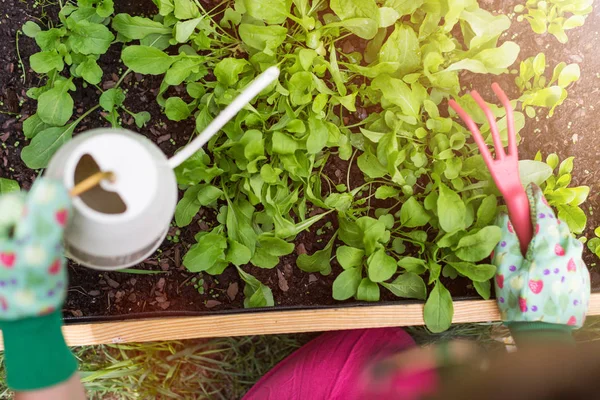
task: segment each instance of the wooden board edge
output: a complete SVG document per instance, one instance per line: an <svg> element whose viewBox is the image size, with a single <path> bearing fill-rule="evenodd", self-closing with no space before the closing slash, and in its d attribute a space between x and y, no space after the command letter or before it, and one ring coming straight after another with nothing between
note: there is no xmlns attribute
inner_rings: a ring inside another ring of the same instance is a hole
<svg viewBox="0 0 600 400"><path fill-rule="evenodd" d="M423 304L399 304L397 305L381 305L311 310L279 311L191 317L160 318L115 322L73 324L64 326L63 330L67 343L71 346L174 340L252 335L295 333L382 327L423 325ZM498 321L500 317L495 300L454 301L454 314L453 323L482 322ZM600 315L600 293L591 295L588 315Z"/></svg>

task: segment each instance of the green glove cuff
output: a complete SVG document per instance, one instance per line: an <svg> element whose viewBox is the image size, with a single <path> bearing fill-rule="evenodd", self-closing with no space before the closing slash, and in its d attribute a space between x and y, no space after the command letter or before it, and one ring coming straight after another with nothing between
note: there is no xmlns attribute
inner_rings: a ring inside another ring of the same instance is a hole
<svg viewBox="0 0 600 400"><path fill-rule="evenodd" d="M572 334L574 327L566 325L541 322L506 322L505 324L509 329L514 340L517 345L529 344L537 344L548 341L572 344L576 344Z"/></svg>
<svg viewBox="0 0 600 400"><path fill-rule="evenodd" d="M62 322L62 316L59 310L48 315L9 322L0 323L4 339L5 353L5 365L7 373L7 384L13 391L30 391L49 387L65 381L71 377L77 369L77 361L66 344L61 330Z"/></svg>

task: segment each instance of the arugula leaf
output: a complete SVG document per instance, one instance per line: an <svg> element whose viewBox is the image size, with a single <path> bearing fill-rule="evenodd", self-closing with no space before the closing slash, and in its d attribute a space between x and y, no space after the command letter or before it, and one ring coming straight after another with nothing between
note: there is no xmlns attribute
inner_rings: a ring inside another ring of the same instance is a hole
<svg viewBox="0 0 600 400"><path fill-rule="evenodd" d="M244 302L244 307L248 308L267 307L275 306L274 305L273 295L271 289L266 286L259 281L255 277L244 271L240 267L236 267L240 276L245 283L244 292L245 297Z"/></svg>
<svg viewBox="0 0 600 400"><path fill-rule="evenodd" d="M363 278L360 283L357 289L356 295L356 299L360 301L367 301L374 302L379 301L380 297L380 290L378 284L371 281L367 278Z"/></svg>
<svg viewBox="0 0 600 400"><path fill-rule="evenodd" d="M239 25L238 30L240 37L244 43L251 48L261 51L268 55L274 55L276 49L282 44L286 37L287 29L281 26L261 26L243 23Z"/></svg>
<svg viewBox="0 0 600 400"><path fill-rule="evenodd" d="M4 178L0 178L0 194L6 194L12 192L16 192L20 191L20 187L17 181L10 179Z"/></svg>
<svg viewBox="0 0 600 400"><path fill-rule="evenodd" d="M374 282L381 282L391 278L397 269L396 261L390 256L385 253L384 249L380 248L372 254L369 257L367 261L367 270L369 279Z"/></svg>
<svg viewBox="0 0 600 400"><path fill-rule="evenodd" d="M158 49L147 46L129 46L123 49L122 56L123 61L127 67L138 73L153 75L159 75L165 73L169 68L177 59L177 57L170 56Z"/></svg>
<svg viewBox="0 0 600 400"><path fill-rule="evenodd" d="M427 327L431 332L436 333L442 332L448 329L451 324L454 311L453 308L452 298L449 292L440 281L437 281L426 302L424 308L424 320Z"/></svg>
<svg viewBox="0 0 600 400"><path fill-rule="evenodd" d="M437 200L437 207L440 226L445 232L451 232L465 228L466 208L464 203L458 194L447 187L444 183L440 182L439 185L439 196Z"/></svg>
<svg viewBox="0 0 600 400"><path fill-rule="evenodd" d="M160 23L147 18L136 16L131 16L127 14L120 13L113 17L112 22L112 28L120 34L130 39L135 40L143 39L147 36L153 34L165 34L169 35L172 33L172 29Z"/></svg>
<svg viewBox="0 0 600 400"><path fill-rule="evenodd" d="M426 225L430 218L430 217L421 204L415 197L410 197L402 206L400 213L400 219L402 225L409 228L418 227Z"/></svg>
<svg viewBox="0 0 600 400"><path fill-rule="evenodd" d="M355 267L344 270L340 275L338 275L333 283L332 290L333 298L337 300L347 300L355 295L362 280L361 271L361 267Z"/></svg>
<svg viewBox="0 0 600 400"><path fill-rule="evenodd" d="M165 113L170 120L177 121L181 121L187 119L191 114L188 104L183 101L180 97L171 97L166 101L165 108Z"/></svg>
<svg viewBox="0 0 600 400"><path fill-rule="evenodd" d="M427 292L426 286L422 278L414 272L407 272L400 275L393 281L389 283L383 282L379 283L398 297L419 299L423 300L426 298Z"/></svg>
<svg viewBox="0 0 600 400"><path fill-rule="evenodd" d="M289 14L292 0L244 0L243 3L248 15L254 18L263 20L268 24L280 24L284 22Z"/></svg>
<svg viewBox="0 0 600 400"><path fill-rule="evenodd" d="M190 187L186 190L182 199L178 203L175 210L175 219L177 226L182 227L186 226L190 224L193 218L198 212L201 206L201 204L198 199L198 195L201 189L202 189L202 185L195 185Z"/></svg>
<svg viewBox="0 0 600 400"><path fill-rule="evenodd" d="M493 225L491 226L486 226L474 234L465 236L460 239L454 249L457 256L462 260L476 262L488 257L501 238L501 228L497 226Z"/></svg>
<svg viewBox="0 0 600 400"><path fill-rule="evenodd" d="M56 151L64 144L71 139L76 125L77 124L73 123L63 127L51 127L43 130L36 135L28 146L24 147L21 153L21 157L29 169L36 169L45 168Z"/></svg>
<svg viewBox="0 0 600 400"><path fill-rule="evenodd" d="M207 271L216 263L220 260L224 260L225 250L227 247L227 240L221 235L214 233L207 233L199 238L198 242L191 247L184 257L183 262L187 269L193 272Z"/></svg>
<svg viewBox="0 0 600 400"><path fill-rule="evenodd" d="M411 27L401 24L396 24L395 28L393 32L382 46L379 55L379 61L382 62L394 63L402 75L418 70L421 64L421 51L416 33Z"/></svg>
<svg viewBox="0 0 600 400"><path fill-rule="evenodd" d="M34 54L30 57L30 64L32 69L36 72L42 74L47 73L55 69L60 72L64 69L64 64L62 56L57 53L56 49L51 51L45 51Z"/></svg>
<svg viewBox="0 0 600 400"><path fill-rule="evenodd" d="M496 271L496 266L489 264L475 264L467 262L450 262L449 264L459 273L475 282L482 282L489 281L494 275Z"/></svg>
<svg viewBox="0 0 600 400"><path fill-rule="evenodd" d="M334 235L323 249L317 251L311 255L303 254L299 255L296 261L296 265L302 270L306 272L318 272L324 275L329 275L331 272L331 267L330 262L332 250L336 235Z"/></svg>

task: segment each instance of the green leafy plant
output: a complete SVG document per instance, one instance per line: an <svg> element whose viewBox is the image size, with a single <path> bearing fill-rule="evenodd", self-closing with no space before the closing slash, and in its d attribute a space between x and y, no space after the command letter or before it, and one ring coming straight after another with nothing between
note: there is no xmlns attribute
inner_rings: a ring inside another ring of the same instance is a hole
<svg viewBox="0 0 600 400"><path fill-rule="evenodd" d="M533 106L548 108L548 115L552 116L555 108L564 102L568 94L566 88L574 82L578 80L580 76L580 69L577 63L567 64L563 62L556 65L549 80L544 74L546 70L546 58L544 53L539 53L534 57L530 57L520 63L519 76L515 78L515 83L522 93L519 99L522 108L526 113L526 115L532 118L536 116L536 112Z"/></svg>
<svg viewBox="0 0 600 400"><path fill-rule="evenodd" d="M4 194L20 190L20 188L19 184L15 180L3 178L0 178L0 194Z"/></svg>
<svg viewBox="0 0 600 400"><path fill-rule="evenodd" d="M551 34L561 43L565 43L569 40L565 31L578 27L583 25L587 16L592 10L593 0L527 0L525 5L520 4L514 7L515 12L524 14L518 16L517 21L527 20L535 33L542 34L547 32Z"/></svg>
<svg viewBox="0 0 600 400"><path fill-rule="evenodd" d="M594 233L595 237L594 237L588 241L587 242L587 246L589 250L593 252L596 256L600 258L600 227L597 227L594 231Z"/></svg>
<svg viewBox="0 0 600 400"><path fill-rule="evenodd" d="M133 116L137 125L141 127L151 116L146 112L135 114L123 107L124 93L119 87L121 80L112 88L102 93L99 100L99 105L92 107L71 123L75 103L70 93L78 89L76 83L84 86L91 85L100 90L97 85L102 81L103 72L98 63L100 56L106 53L115 40L115 36L107 26L110 22L114 9L112 0L79 0L75 3L67 2L62 6L59 13L60 25L44 30L35 22L29 21L22 28L25 35L34 38L41 51L32 55L30 59L31 69L47 78L44 86L29 89L27 93L29 97L38 101L37 112L24 121L23 132L31 142L23 150L21 156L27 166L34 169L45 167L54 153L66 142L70 140L78 124L91 113L102 108L113 126L119 126L117 110L121 108Z"/></svg>
<svg viewBox="0 0 600 400"><path fill-rule="evenodd" d="M332 297L337 300L379 301L382 288L399 297L426 300L424 315L428 329L439 333L449 327L453 313L452 297L443 282L462 277L485 299L489 298L495 267L485 261L500 238L500 229L493 225L499 207L499 194L468 131L454 118L445 101L451 96L473 116L487 142L492 143L486 118L469 96L459 96L461 72L498 75L506 73L520 53L518 43L498 40L510 27L510 18L481 9L476 1L414 2L362 0L251 0L226 1L209 12L196 0L154 0L159 13L151 18L121 14L97 22L123 43L122 58L128 73L163 76L156 100L171 121L192 121L199 133L260 73L275 64L281 70L280 79L262 92L200 150L176 169L177 181L184 194L176 208L175 221L181 231L195 220L201 208L212 209L217 219L195 235L195 240L182 260L189 272L218 275L233 267L244 282L245 307L274 306L273 291L248 272L251 266L270 270L296 251L293 242L299 233L320 226L314 252L296 257L296 266L306 272L328 275L342 267L333 284ZM590 191L584 187L569 188L574 159L559 160L552 154L543 162L540 157L519 162L522 183L537 182L574 232L582 232L586 222L579 207ZM566 87L580 76L578 66L558 64L551 79L544 78L545 60L542 55L523 61L517 82L525 112L531 116L535 105L552 109L566 98ZM61 63L54 55L37 71L49 75L49 83L38 91L68 105L78 68L67 78L60 75ZM60 106L54 111L38 107L38 114L27 119L28 132L52 119L63 124L41 126L60 136L56 147L69 138L79 120L64 126L71 118ZM111 124L117 125L125 96L118 85L102 93L99 102ZM506 118L503 108L489 105L498 121L501 138L506 145ZM65 22L65 34L58 38L71 53L69 24ZM515 129L520 132L525 123L524 113L515 112ZM78 6L99 10L100 3L79 2ZM28 158L43 150L31 142ZM135 121L141 126L150 116L138 116ZM30 24L28 35L40 36ZM42 166L43 160L27 165Z"/></svg>

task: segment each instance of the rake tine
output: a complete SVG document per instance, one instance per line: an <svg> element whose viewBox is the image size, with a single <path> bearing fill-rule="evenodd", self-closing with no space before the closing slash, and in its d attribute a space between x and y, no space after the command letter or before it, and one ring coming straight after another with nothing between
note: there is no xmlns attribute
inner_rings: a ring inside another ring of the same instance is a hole
<svg viewBox="0 0 600 400"><path fill-rule="evenodd" d="M518 152L516 142L516 134L514 128L514 121L513 110L509 100L504 92L501 88L497 83L493 83L492 86L493 91L500 100L504 107L506 112L507 124L508 148L508 155L518 157Z"/></svg>

